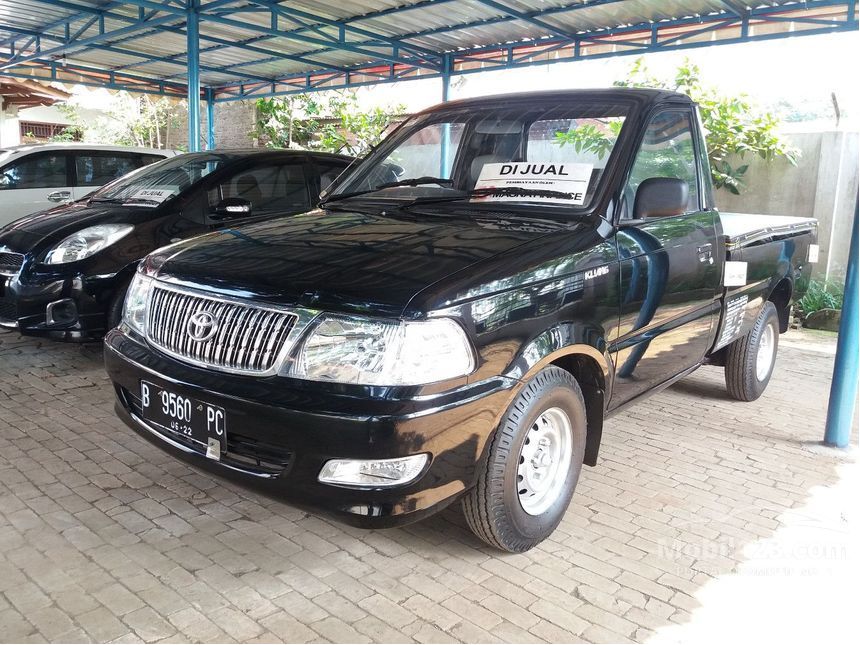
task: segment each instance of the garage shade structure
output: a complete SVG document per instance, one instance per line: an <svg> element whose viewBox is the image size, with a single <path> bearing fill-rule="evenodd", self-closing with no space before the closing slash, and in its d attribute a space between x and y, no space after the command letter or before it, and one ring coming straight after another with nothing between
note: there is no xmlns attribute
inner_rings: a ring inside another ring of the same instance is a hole
<svg viewBox="0 0 860 645"><path fill-rule="evenodd" d="M520 0L340 0L336 2L257 0L0 0L0 75L31 80L67 82L162 95L189 98L192 117L189 121L191 150L200 148L199 101L217 102L433 77L442 79L444 88L452 75L549 63L844 31L858 29L855 0L819 0L748 3L744 0L547 0L537 3Z"/></svg>
<svg viewBox="0 0 860 645"><path fill-rule="evenodd" d="M422 78L440 78L444 100L451 76L508 68L728 44L858 30L857 0L755 1L737 0L517 0L288 0L0 0L0 76L31 81L72 83L189 99L189 150L200 149L200 99L207 101L208 147L214 147L213 105L219 102L359 86ZM856 390L857 362L846 359L846 352L857 347L856 298L848 298L850 305L837 363L849 365L849 377L837 371L836 390L826 443L845 445ZM848 272L856 274L856 249Z"/></svg>

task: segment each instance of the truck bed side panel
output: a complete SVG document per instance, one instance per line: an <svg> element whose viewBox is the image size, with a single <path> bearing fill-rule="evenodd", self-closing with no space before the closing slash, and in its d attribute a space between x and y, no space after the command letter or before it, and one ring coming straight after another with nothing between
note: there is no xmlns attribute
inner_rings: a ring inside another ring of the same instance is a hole
<svg viewBox="0 0 860 645"><path fill-rule="evenodd" d="M781 282L787 281L787 285L780 288L779 295L785 294L785 304L799 297L811 273L810 246L816 242L817 232L815 219L763 216L740 216L732 215L724 220L726 259L723 281L724 288L722 313L712 354L750 331L764 303L770 299ZM732 271L741 272L745 267L746 273L744 285L731 283ZM751 217L745 228L732 220L739 217ZM768 220L772 220L773 226L766 226ZM746 265L733 265L729 263L743 263Z"/></svg>

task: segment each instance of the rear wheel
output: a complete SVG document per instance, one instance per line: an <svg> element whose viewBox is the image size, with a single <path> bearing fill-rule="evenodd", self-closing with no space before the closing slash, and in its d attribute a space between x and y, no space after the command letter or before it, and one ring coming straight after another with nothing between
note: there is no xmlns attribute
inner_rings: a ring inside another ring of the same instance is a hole
<svg viewBox="0 0 860 645"><path fill-rule="evenodd" d="M779 323L777 311L773 303L766 301L753 327L747 335L738 339L728 346L726 353L725 375L728 392L733 398L743 401L753 401L760 397L766 388L772 375L775 364L779 337Z"/></svg>
<svg viewBox="0 0 860 645"><path fill-rule="evenodd" d="M463 507L468 524L475 534L490 545L511 552L523 552L533 547L551 534L559 524L569 504L582 468L586 434L586 408L579 385L569 373L559 368L551 366L541 371L526 385L508 410L492 438L486 465L481 469L476 487L464 498Z"/></svg>

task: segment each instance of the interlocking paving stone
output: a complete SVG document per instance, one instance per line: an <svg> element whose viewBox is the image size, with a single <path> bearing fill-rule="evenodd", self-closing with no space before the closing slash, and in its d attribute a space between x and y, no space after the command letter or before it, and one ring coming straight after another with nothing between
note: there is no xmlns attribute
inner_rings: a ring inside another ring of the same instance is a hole
<svg viewBox="0 0 860 645"><path fill-rule="evenodd" d="M502 554L485 547L468 532L456 506L422 523L395 530L368 532L334 523L244 489L176 461L130 431L113 416L113 396L97 345L62 345L0 331L0 571L0 639L7 641L274 641L507 642L645 640L667 625L689 621L698 607L697 591L744 560L743 548L780 528L779 514L803 504L811 488L834 483L839 460L804 446L821 438L833 360L832 343L793 332L783 338L776 371L767 393L755 403L738 403L727 398L720 369L708 367L606 422L599 466L584 469L575 498L557 533L537 548L523 555Z"/></svg>

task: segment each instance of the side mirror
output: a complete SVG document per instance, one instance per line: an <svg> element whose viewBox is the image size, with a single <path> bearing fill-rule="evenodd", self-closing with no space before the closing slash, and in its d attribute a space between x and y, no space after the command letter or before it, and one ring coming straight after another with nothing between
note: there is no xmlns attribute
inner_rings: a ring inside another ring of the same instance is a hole
<svg viewBox="0 0 860 645"><path fill-rule="evenodd" d="M637 189L633 209L633 219L676 216L686 212L689 198L689 187L685 181L675 178L650 178L643 181Z"/></svg>
<svg viewBox="0 0 860 645"><path fill-rule="evenodd" d="M236 197L231 197L221 201L214 209L213 219L225 219L249 216L253 208L251 202L245 199Z"/></svg>

